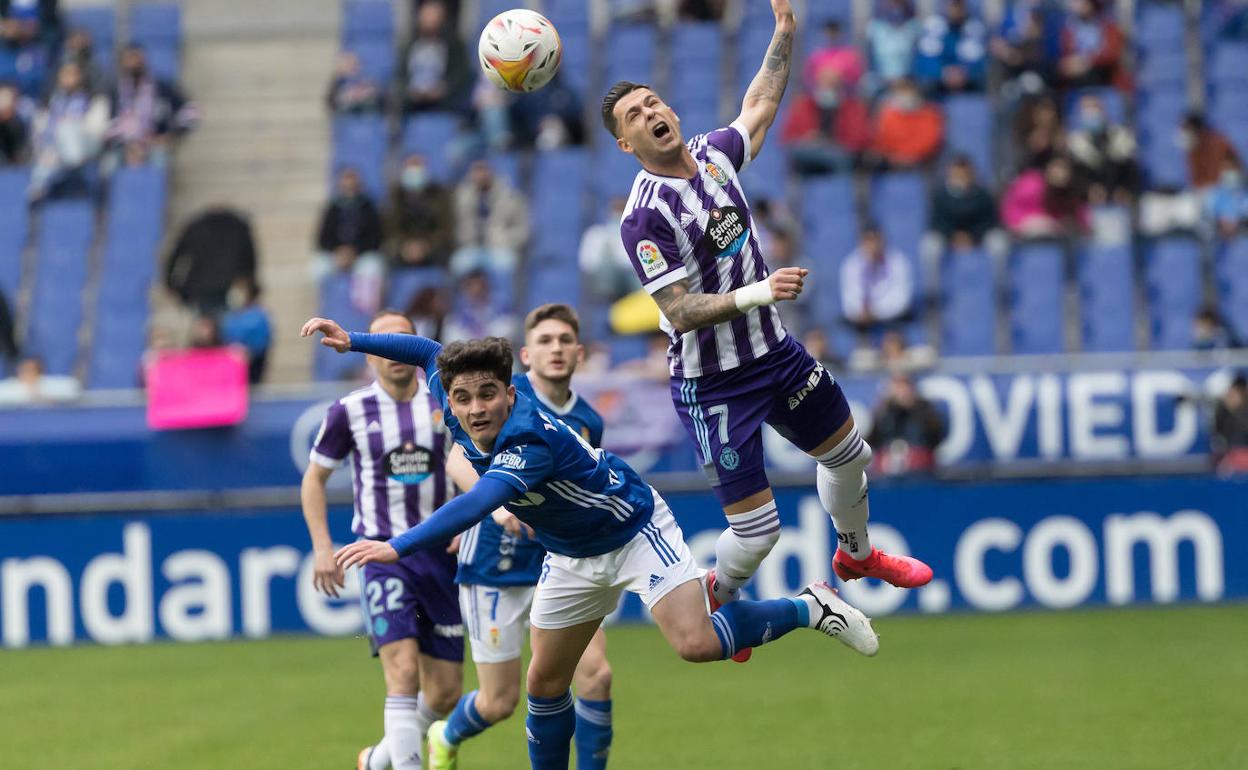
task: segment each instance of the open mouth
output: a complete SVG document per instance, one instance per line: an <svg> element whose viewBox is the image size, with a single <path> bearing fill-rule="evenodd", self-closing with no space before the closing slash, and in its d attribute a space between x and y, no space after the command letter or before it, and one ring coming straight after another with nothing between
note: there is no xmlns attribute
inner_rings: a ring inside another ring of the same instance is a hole
<svg viewBox="0 0 1248 770"><path fill-rule="evenodd" d="M480 431L488 428L490 424L490 420L476 420L470 422L470 427L475 431Z"/></svg>
<svg viewBox="0 0 1248 770"><path fill-rule="evenodd" d="M671 133L671 127L664 121L659 121L652 129L652 135L657 139L663 139Z"/></svg>

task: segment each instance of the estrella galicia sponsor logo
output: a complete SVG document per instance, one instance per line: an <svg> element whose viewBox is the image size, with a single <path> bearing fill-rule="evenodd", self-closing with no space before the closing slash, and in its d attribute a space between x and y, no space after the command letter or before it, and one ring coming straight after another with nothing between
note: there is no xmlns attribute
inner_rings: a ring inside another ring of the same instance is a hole
<svg viewBox="0 0 1248 770"><path fill-rule="evenodd" d="M408 441L387 454L384 459L384 466L387 476L405 485L416 485L427 479L432 474L433 454L430 449Z"/></svg>
<svg viewBox="0 0 1248 770"><path fill-rule="evenodd" d="M739 454L736 450L729 446L722 447L719 457L719 464L726 470L730 471L734 470L739 466L740 460Z"/></svg>
<svg viewBox="0 0 1248 770"><path fill-rule="evenodd" d="M514 470L523 470L526 466L526 461L520 453L521 447L516 447L495 456L492 465Z"/></svg>
<svg viewBox="0 0 1248 770"><path fill-rule="evenodd" d="M824 369L820 363L816 363L816 367L811 372L804 386L798 391L788 398L788 407L791 411L797 408L807 395L815 389L821 380L824 373Z"/></svg>
<svg viewBox="0 0 1248 770"><path fill-rule="evenodd" d="M723 208L712 208L709 213L703 244L704 248L718 258L726 258L734 256L740 252L748 237L747 217L738 207L732 206Z"/></svg>
<svg viewBox="0 0 1248 770"><path fill-rule="evenodd" d="M722 187L726 187L729 183L729 179L725 171L715 164L711 162L707 162L705 168L707 173L716 183Z"/></svg>

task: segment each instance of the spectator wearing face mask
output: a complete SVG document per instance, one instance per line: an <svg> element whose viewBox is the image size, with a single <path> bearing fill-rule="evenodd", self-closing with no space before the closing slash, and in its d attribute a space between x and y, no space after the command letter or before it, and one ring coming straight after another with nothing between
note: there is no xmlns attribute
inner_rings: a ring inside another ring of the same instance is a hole
<svg viewBox="0 0 1248 770"><path fill-rule="evenodd" d="M353 304L364 314L374 313L380 303L380 292L385 270L385 262L380 253L382 234L381 221L375 205L364 191L358 172L352 168L344 168L339 172L334 196L323 211L317 238L317 249L313 269L314 278L319 282L336 270L350 272L352 277L350 294Z"/></svg>
<svg viewBox="0 0 1248 770"><path fill-rule="evenodd" d="M391 190L386 227L386 238L396 267L446 267L453 249L455 225L451 192L443 185L431 178L423 156L415 153L406 159L397 183Z"/></svg>
<svg viewBox="0 0 1248 770"><path fill-rule="evenodd" d="M868 58L873 84L872 92L877 92L890 86L896 81L910 75L918 39L921 32L920 24L914 17L913 5L907 0L886 0L880 11L867 25L866 34Z"/></svg>
<svg viewBox="0 0 1248 770"><path fill-rule="evenodd" d="M914 67L916 77L927 91L942 94L983 90L986 76L986 29L980 20L971 18L965 0L948 0L945 16L930 16L924 23L923 36L919 39Z"/></svg>
<svg viewBox="0 0 1248 770"><path fill-rule="evenodd" d="M525 198L505 180L497 176L487 160L473 162L465 179L455 191L456 251L452 256L450 266L453 274L460 276L476 270L487 270L495 278L512 275L529 235L528 207Z"/></svg>
<svg viewBox="0 0 1248 770"><path fill-rule="evenodd" d="M877 113L871 149L880 164L891 168L907 168L921 165L934 159L943 144L944 134L944 119L939 107L925 101L917 85L912 79L906 78L895 82Z"/></svg>
<svg viewBox="0 0 1248 770"><path fill-rule="evenodd" d="M933 194L929 224L932 231L941 235L950 246L961 249L970 248L980 243L984 237L997 223L996 207L990 193L977 182L973 165L967 156L956 156L947 168L945 182Z"/></svg>
<svg viewBox="0 0 1248 770"><path fill-rule="evenodd" d="M1193 112L1188 114L1181 125L1177 140L1180 149L1187 153L1190 184L1199 192L1203 192L1218 182L1223 171L1229 163L1242 170L1242 163L1234 147L1226 137L1209 125L1202 114Z"/></svg>
<svg viewBox="0 0 1248 770"><path fill-rule="evenodd" d="M1121 30L1101 0L1069 0L1067 17L1061 40L1061 57L1058 63L1058 71L1064 85L1068 87L1111 86L1128 91L1132 85L1129 74L1121 64L1125 41Z"/></svg>
<svg viewBox="0 0 1248 770"><path fill-rule="evenodd" d="M828 68L834 71L838 82L848 89L856 89L864 73L865 63L857 48L845 40L840 22L836 20L830 20L823 25L823 34L817 48L810 54L803 68L803 84L807 89L814 90L817 86L818 74Z"/></svg>
<svg viewBox="0 0 1248 770"><path fill-rule="evenodd" d="M1055 236L1086 232L1090 226L1090 215L1085 200L1076 183L1072 165L1067 158L1059 156L1050 161L1043 170L1031 169L1019 175L1006 191L1002 204L1002 220L1013 234L1028 237Z"/></svg>
<svg viewBox="0 0 1248 770"><path fill-rule="evenodd" d="M1077 111L1077 127L1067 135L1067 149L1075 164L1077 174L1086 188L1089 202L1095 205L1111 202L1126 205L1135 199L1140 189L1140 175L1135 157L1136 149L1135 137L1126 126L1110 123L1101 99L1093 95L1085 95L1079 99Z"/></svg>
<svg viewBox="0 0 1248 770"><path fill-rule="evenodd" d="M829 63L816 70L813 76L813 89L803 92L794 100L783 125L782 142L789 146L795 168L802 174L831 173L850 169L870 143L870 119L867 106L841 79L840 70Z"/></svg>
<svg viewBox="0 0 1248 770"><path fill-rule="evenodd" d="M1248 217L1248 192L1245 188L1242 169L1232 160L1226 159L1217 184L1209 189L1205 198L1205 217L1208 228L1221 238L1233 238Z"/></svg>
<svg viewBox="0 0 1248 770"><path fill-rule="evenodd" d="M110 140L120 152L122 161L129 166L151 162L163 166L176 139L192 129L198 120L198 110L176 84L156 80L148 68L145 52L141 46L130 44L123 49L120 60L120 70L112 98L113 118L109 131Z"/></svg>

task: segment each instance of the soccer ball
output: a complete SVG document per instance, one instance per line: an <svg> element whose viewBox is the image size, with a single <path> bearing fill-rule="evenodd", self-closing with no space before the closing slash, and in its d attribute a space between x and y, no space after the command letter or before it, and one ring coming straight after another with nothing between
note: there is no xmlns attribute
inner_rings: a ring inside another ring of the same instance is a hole
<svg viewBox="0 0 1248 770"><path fill-rule="evenodd" d="M551 80L560 66L562 49L559 35L550 21L537 12L526 9L512 9L497 15L485 27L479 39L479 63L488 79L502 89L513 92L529 92L539 89Z"/></svg>

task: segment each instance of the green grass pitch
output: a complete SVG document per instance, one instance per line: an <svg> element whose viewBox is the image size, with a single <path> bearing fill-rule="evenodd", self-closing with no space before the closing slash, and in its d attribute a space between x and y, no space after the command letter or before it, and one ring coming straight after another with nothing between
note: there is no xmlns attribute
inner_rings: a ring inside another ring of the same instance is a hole
<svg viewBox="0 0 1248 770"><path fill-rule="evenodd" d="M875 659L862 659L832 640L802 630L757 653L751 663L695 665L678 661L653 627L611 628L608 647L615 670L615 742L610 766L616 770L666 768L746 769L855 768L959 770L1153 768L1248 769L1248 605L1227 606L879 619L882 649ZM359 639L288 638L254 642L0 651L0 768L84 768L90 770L274 768L341 770L353 768L356 751L380 733L382 688L379 669ZM522 713L511 720L465 745L460 768L527 768Z"/></svg>

